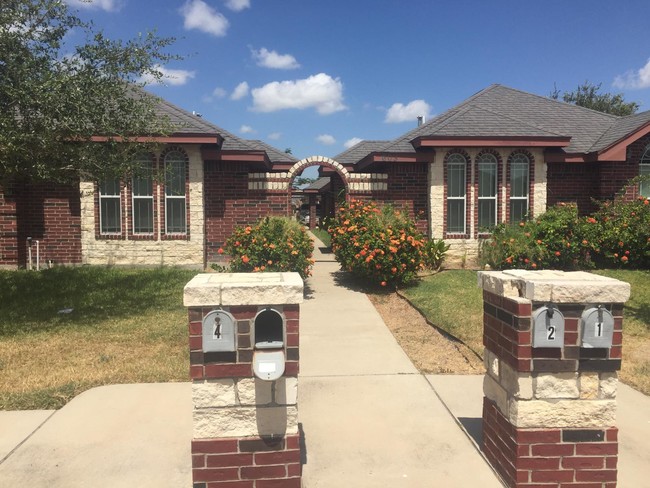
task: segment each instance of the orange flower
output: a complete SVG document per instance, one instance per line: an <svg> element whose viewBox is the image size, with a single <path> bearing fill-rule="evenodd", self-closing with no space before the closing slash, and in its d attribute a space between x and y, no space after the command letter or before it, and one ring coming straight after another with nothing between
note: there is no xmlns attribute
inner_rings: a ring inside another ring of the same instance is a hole
<svg viewBox="0 0 650 488"><path fill-rule="evenodd" d="M242 262L246 264L247 263L250 261L249 257L248 257L245 255L243 255L241 259L242 259Z"/></svg>
<svg viewBox="0 0 650 488"><path fill-rule="evenodd" d="M622 262L626 262L628 261L628 257L627 256L623 256L621 259Z"/></svg>
<svg viewBox="0 0 650 488"><path fill-rule="evenodd" d="M583 246L584 245L587 245L588 243L588 242L586 239L582 241Z"/></svg>
<svg viewBox="0 0 650 488"><path fill-rule="evenodd" d="M379 284L381 284L381 286L385 287L387 285L386 281L383 281Z"/></svg>
<svg viewBox="0 0 650 488"><path fill-rule="evenodd" d="M272 260L268 260L267 263L268 265L272 265L273 263L273 261Z"/></svg>
<svg viewBox="0 0 650 488"><path fill-rule="evenodd" d="M217 252L219 253L217 254L223 254L224 252L224 250L220 247Z"/></svg>
<svg viewBox="0 0 650 488"><path fill-rule="evenodd" d="M537 268L537 264L536 263L532 263L531 266L534 270L535 269Z"/></svg>
<svg viewBox="0 0 650 488"><path fill-rule="evenodd" d="M556 251L555 254L555 256L560 256L561 254L561 252L560 251Z"/></svg>

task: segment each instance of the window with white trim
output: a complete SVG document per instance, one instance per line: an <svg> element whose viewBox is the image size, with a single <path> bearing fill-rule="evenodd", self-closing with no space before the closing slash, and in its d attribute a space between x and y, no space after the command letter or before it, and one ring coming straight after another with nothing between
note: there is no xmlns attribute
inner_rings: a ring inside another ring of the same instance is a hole
<svg viewBox="0 0 650 488"><path fill-rule="evenodd" d="M467 163L465 158L462 154L454 153L448 156L446 164L447 164L447 233L452 234L466 234L466 179Z"/></svg>
<svg viewBox="0 0 650 488"><path fill-rule="evenodd" d="M510 222L515 223L524 220L527 216L529 209L530 162L528 157L524 154L520 153L516 153L511 156L510 163Z"/></svg>
<svg viewBox="0 0 650 488"><path fill-rule="evenodd" d="M497 224L497 185L498 165L496 157L493 154L485 153L479 156L477 160L478 201L478 232L487 232Z"/></svg>
<svg viewBox="0 0 650 488"><path fill-rule="evenodd" d="M102 180L99 184L99 209L100 233L107 235L120 235L122 230L121 223L121 186L118 178Z"/></svg>
<svg viewBox="0 0 650 488"><path fill-rule="evenodd" d="M140 154L136 160L136 163L141 170L137 175L132 178L132 230L133 234L153 234L154 230L154 209L153 186L153 162L150 156L146 154Z"/></svg>
<svg viewBox="0 0 650 488"><path fill-rule="evenodd" d="M169 151L164 158L165 184L165 234L186 234L186 162L184 154L179 151Z"/></svg>
<svg viewBox="0 0 650 488"><path fill-rule="evenodd" d="M640 161L639 168L639 176L646 176L650 179L650 145L648 145ZM639 195L646 197L650 197L650 181L641 181L639 184Z"/></svg>

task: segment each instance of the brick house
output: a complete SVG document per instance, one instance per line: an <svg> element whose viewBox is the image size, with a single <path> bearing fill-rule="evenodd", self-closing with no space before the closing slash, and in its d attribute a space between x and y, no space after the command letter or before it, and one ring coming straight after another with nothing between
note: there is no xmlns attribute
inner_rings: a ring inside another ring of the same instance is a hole
<svg viewBox="0 0 650 488"><path fill-rule="evenodd" d="M40 263L81 264L203 265L217 258L217 250L236 226L249 224L266 215L292 215L290 182L308 166L319 166L321 175L329 177L327 209L334 211L333 199L349 198L372 199L409 209L423 233L449 241L455 254L475 255L479 240L495 223L512 221L542 213L547 206L562 201L576 201L583 213L593 209L591 198L611 198L631 177L650 172L650 111L626 117L608 115L494 84L453 108L392 141L364 141L332 159L316 155L300 161L260 141L242 139L161 99L156 110L168 116L178 130L161 140L162 148L158 154L143 155L141 163L153 172L130 181L81 182L70 186L13 182L0 190L0 267L26 266L30 240L39 242ZM650 184L629 190L628 197L650 193ZM162 182L152 177L155 168L165 175Z"/></svg>
<svg viewBox="0 0 650 488"><path fill-rule="evenodd" d="M416 214L422 207L427 209L429 236L446 240L452 246L451 254L470 257L476 254L480 237L489 235L489 227L502 222L518 222L526 216L535 217L557 202L576 202L582 214L595 210L592 199L611 199L631 177L650 173L650 111L624 117L610 115L498 85L492 85L444 113L391 141L365 141L334 158L339 162L367 172L389 172L389 180L402 174L401 189L404 195L409 194ZM633 198L641 194L650 196L650 183L643 183L627 190L626 197Z"/></svg>

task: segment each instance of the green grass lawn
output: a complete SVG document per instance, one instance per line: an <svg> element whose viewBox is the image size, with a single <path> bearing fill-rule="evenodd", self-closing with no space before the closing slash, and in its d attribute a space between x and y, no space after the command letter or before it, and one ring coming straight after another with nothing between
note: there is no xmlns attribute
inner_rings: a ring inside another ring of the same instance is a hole
<svg viewBox="0 0 650 488"><path fill-rule="evenodd" d="M58 408L85 389L104 384L173 381L188 381L189 356L187 342L187 314L182 302L183 287L198 271L170 268L144 269L122 269L97 267L57 268L38 272L18 271L0 271L0 409L25 409Z"/></svg>
<svg viewBox="0 0 650 488"><path fill-rule="evenodd" d="M331 244L331 238L328 232L325 230L321 228L317 228L309 230L328 248Z"/></svg>
<svg viewBox="0 0 650 488"><path fill-rule="evenodd" d="M416 285L401 291L428 319L432 323L460 339L476 352L482 355L482 292L477 285L476 271L463 270L449 270L424 278ZM621 380L646 394L650 394L650 271L634 270L600 270L595 273L631 283L631 299L626 303L624 315L624 332L623 365L620 374Z"/></svg>

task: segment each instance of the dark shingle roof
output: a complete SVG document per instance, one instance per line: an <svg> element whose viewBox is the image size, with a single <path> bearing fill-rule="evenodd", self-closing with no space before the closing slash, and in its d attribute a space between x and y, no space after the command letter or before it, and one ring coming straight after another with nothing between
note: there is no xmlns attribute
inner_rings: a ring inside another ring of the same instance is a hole
<svg viewBox="0 0 650 488"><path fill-rule="evenodd" d="M214 124L171 103L144 90L140 89L145 96L151 96L155 97L156 101L155 111L157 115L168 117L169 121L175 128L175 133L182 135L219 135L223 140L222 149L230 151L265 151L272 162L293 162L297 160L294 157L279 150L261 141L257 141L242 139Z"/></svg>
<svg viewBox="0 0 650 488"><path fill-rule="evenodd" d="M382 148L382 152L414 152L411 141L417 138L436 135L468 137L511 136L527 137L534 136L562 136L571 138L570 145L566 148L566 152L587 152L595 143L619 118L615 116L599 112L499 85L491 85L463 102L419 127L392 141Z"/></svg>
<svg viewBox="0 0 650 488"><path fill-rule="evenodd" d="M353 164L362 159L370 153L376 151L387 144L388 141L382 141L372 140L370 141L362 141L343 152L333 157L333 159L342 164Z"/></svg>
<svg viewBox="0 0 650 488"><path fill-rule="evenodd" d="M307 186L303 188L303 191L312 190L319 190L323 188L329 184L330 182L330 178L328 177L321 177Z"/></svg>
<svg viewBox="0 0 650 488"><path fill-rule="evenodd" d="M641 113L619 118L598 140L597 140L591 148L590 151L600 151L615 143L619 140L650 122L650 111L646 111Z"/></svg>

